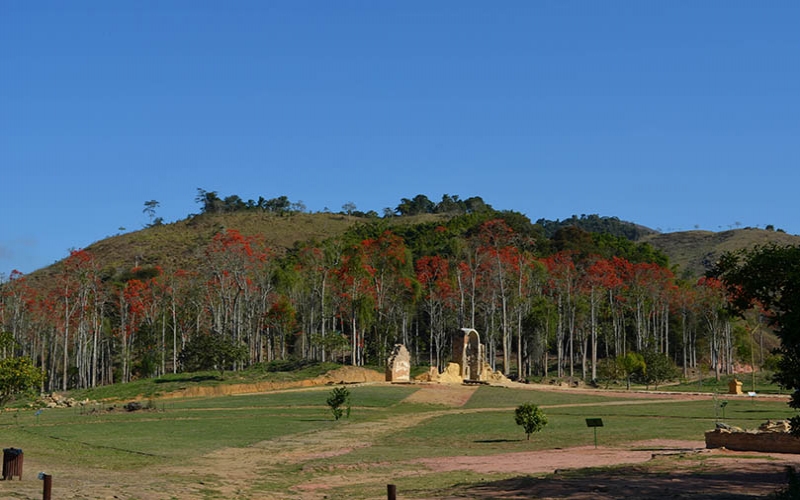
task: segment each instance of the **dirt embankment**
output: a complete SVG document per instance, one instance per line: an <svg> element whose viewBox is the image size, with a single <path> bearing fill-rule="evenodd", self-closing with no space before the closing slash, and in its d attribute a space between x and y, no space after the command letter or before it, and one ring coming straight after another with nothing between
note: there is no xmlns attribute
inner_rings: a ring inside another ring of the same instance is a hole
<svg viewBox="0 0 800 500"><path fill-rule="evenodd" d="M366 368L350 366L344 366L316 378L297 381L269 382L262 382L247 384L231 384L212 386L195 386L164 394L162 398L204 397L208 397L265 392L286 389L310 387L339 384L349 384L375 382L381 382L385 380L385 375Z"/></svg>

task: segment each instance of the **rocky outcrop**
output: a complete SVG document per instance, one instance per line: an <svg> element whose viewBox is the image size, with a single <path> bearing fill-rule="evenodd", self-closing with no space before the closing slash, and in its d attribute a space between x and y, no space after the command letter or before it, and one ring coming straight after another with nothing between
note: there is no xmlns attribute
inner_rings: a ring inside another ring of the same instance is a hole
<svg viewBox="0 0 800 500"><path fill-rule="evenodd" d="M70 408L80 406L86 406L93 403L89 399L81 400L80 401L73 398L65 397L56 393L40 396L38 405L47 408Z"/></svg>

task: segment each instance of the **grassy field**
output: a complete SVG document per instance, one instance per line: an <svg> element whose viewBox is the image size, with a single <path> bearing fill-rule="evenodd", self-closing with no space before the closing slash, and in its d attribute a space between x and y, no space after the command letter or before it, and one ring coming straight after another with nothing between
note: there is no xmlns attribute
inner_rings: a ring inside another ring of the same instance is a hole
<svg viewBox="0 0 800 500"><path fill-rule="evenodd" d="M695 392L714 393L722 395L727 394L729 390L729 383L735 377L724 375L718 380L712 376L702 378L695 380L687 380L677 384L670 384L659 387L659 390L678 392ZM772 381L773 372L767 371L762 371L755 374L741 374L736 376L736 380L740 381L743 384L741 388L744 393L753 392L757 394L789 394L789 392Z"/></svg>
<svg viewBox="0 0 800 500"><path fill-rule="evenodd" d="M253 463L260 474L241 488L237 498L299 498L293 488L298 483L318 481L334 484L325 491L329 498L371 498L385 481L385 476L398 475L400 485L405 474L414 474L414 460L421 458L497 454L590 445L594 438L584 419L602 417L604 425L597 434L600 446L613 446L650 439L703 440L703 433L723 418L718 399L671 401L660 399L628 399L625 393L606 395L495 387L479 387L464 407L403 402L418 386L365 385L351 387L352 409L349 419L334 421L325 401L331 388L285 391L253 395L154 401L152 409L130 413L110 404L96 404L80 408L6 412L0 415L0 428L4 446L24 449L26 464L58 472L65 482L117 473L138 476L165 495L166 485L181 486L194 492L190 495L138 496L129 492L120 498L227 498L230 494L222 484L178 471L189 464L202 464L208 456L226 450L241 450L242 456L258 450L268 455L270 450L307 452L303 459ZM790 411L782 399L731 398L724 409L726 423L752 429L765 420L785 418ZM529 441L513 419L513 409L525 401L542 406L550 423ZM413 483L419 499L434 491L475 479L467 472L426 473ZM336 484L342 470L364 474L376 476L375 484ZM4 483L0 495L6 497L12 482ZM121 491L131 486L121 479ZM66 490L58 498L72 498ZM39 498L22 494L15 498Z"/></svg>

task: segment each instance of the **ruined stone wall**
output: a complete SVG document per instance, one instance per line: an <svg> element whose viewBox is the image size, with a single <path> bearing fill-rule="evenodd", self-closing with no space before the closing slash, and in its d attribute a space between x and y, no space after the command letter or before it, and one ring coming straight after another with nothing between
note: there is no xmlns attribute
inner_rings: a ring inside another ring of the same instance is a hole
<svg viewBox="0 0 800 500"><path fill-rule="evenodd" d="M706 448L724 448L735 451L747 451L789 453L800 453L800 438L787 433L780 432L731 431L724 429L717 429L705 433Z"/></svg>

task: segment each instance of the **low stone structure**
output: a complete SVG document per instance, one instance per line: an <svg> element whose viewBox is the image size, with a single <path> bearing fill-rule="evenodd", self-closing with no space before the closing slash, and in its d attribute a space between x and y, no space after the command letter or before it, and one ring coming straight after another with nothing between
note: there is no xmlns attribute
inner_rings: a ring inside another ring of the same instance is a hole
<svg viewBox="0 0 800 500"><path fill-rule="evenodd" d="M386 372L385 374L387 382L400 383L405 383L410 382L410 354L404 345L400 344L396 344L392 352L387 361Z"/></svg>
<svg viewBox="0 0 800 500"><path fill-rule="evenodd" d="M800 437L790 434L788 421L768 421L755 430L744 430L739 428L718 424L716 429L705 433L706 448L723 448L735 451L745 451L787 453L800 454Z"/></svg>
<svg viewBox="0 0 800 500"><path fill-rule="evenodd" d="M415 378L417 382L431 382L443 384L462 384L466 382L475 382L474 380L464 379L462 375L462 368L456 363L449 363L440 374L435 367L431 367L429 371ZM478 382L501 383L511 382L511 381L500 372L492 370L488 363L482 362L481 378Z"/></svg>
<svg viewBox="0 0 800 500"><path fill-rule="evenodd" d="M56 393L51 393L40 397L40 404L47 408L70 408L80 406L86 406L95 403L87 399L79 401L73 398L66 397Z"/></svg>
<svg viewBox="0 0 800 500"><path fill-rule="evenodd" d="M733 394L738 395L743 394L742 389L742 382L734 378L729 383L729 394Z"/></svg>
<svg viewBox="0 0 800 500"><path fill-rule="evenodd" d="M498 371L492 370L490 363L484 361L482 370L481 375L481 381L489 382L502 383L511 382L502 372Z"/></svg>
<svg viewBox="0 0 800 500"><path fill-rule="evenodd" d="M481 383L491 382L500 383L510 382L510 380L501 373L493 370L485 358L486 347L480 343L479 333L473 328L463 328L458 332L454 333L452 340L453 347L451 360L440 374L436 367L431 367L428 372L416 377L415 381L426 382L432 382L446 384Z"/></svg>

